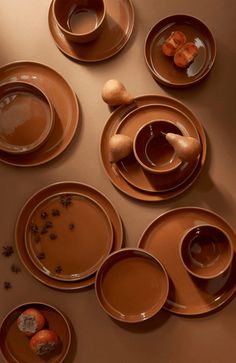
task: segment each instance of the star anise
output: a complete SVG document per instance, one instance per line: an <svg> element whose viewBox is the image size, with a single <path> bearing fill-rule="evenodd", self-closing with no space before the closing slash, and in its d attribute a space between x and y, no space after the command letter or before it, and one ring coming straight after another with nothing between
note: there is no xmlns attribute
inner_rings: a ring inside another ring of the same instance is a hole
<svg viewBox="0 0 236 363"><path fill-rule="evenodd" d="M55 271L57 273L61 273L62 272L62 268L61 265L57 265L59 266L56 266Z"/></svg>
<svg viewBox="0 0 236 363"><path fill-rule="evenodd" d="M72 223L69 224L69 229L72 230L75 228L75 225Z"/></svg>
<svg viewBox="0 0 236 363"><path fill-rule="evenodd" d="M60 210L58 209L52 209L52 213L51 211L52 216L60 216Z"/></svg>
<svg viewBox="0 0 236 363"><path fill-rule="evenodd" d="M37 225L33 222L32 222L30 226L31 231L35 234L38 233L39 229Z"/></svg>
<svg viewBox="0 0 236 363"><path fill-rule="evenodd" d="M42 211L40 215L42 219L46 219L48 216L47 212L43 211L43 213Z"/></svg>
<svg viewBox="0 0 236 363"><path fill-rule="evenodd" d="M11 256L14 252L13 247L8 245L7 246L3 246L2 249L3 249L2 254L3 255L6 257L7 257Z"/></svg>
<svg viewBox="0 0 236 363"><path fill-rule="evenodd" d="M12 286L10 282L6 281L4 283L4 288L7 290L12 288Z"/></svg>
<svg viewBox="0 0 236 363"><path fill-rule="evenodd" d="M37 256L38 259L41 260L45 259L45 253L44 252L40 252Z"/></svg>
<svg viewBox="0 0 236 363"><path fill-rule="evenodd" d="M60 201L60 202L63 206L67 208L68 206L72 204L72 196L68 194L61 196Z"/></svg>

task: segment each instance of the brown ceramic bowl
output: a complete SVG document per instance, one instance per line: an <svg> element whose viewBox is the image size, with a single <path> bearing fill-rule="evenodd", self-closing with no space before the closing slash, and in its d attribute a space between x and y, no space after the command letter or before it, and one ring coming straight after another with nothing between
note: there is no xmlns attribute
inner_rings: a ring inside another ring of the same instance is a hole
<svg viewBox="0 0 236 363"><path fill-rule="evenodd" d="M125 248L110 254L100 267L97 273L95 283L95 289L97 298L101 306L107 314L117 320L128 323L132 323L141 322L150 318L156 314L162 307L166 301L169 289L169 283L168 276L163 266L158 259L149 253L137 248Z"/></svg>
<svg viewBox="0 0 236 363"><path fill-rule="evenodd" d="M135 157L137 161L141 166L145 170L150 173L158 174L169 173L174 171L179 168L182 162L177 156L173 148L166 139L165 136L168 133L173 133L183 135L183 132L173 122L164 120L154 120L147 123L140 128L137 132L134 139L133 145L133 149Z"/></svg>
<svg viewBox="0 0 236 363"><path fill-rule="evenodd" d="M220 228L213 225L204 224L191 228L184 236L180 245L180 255L182 262L189 273L196 277L204 279L209 279L217 277L223 274L228 269L232 262L233 256L233 246L230 237Z"/></svg>
<svg viewBox="0 0 236 363"><path fill-rule="evenodd" d="M12 154L23 154L31 152L40 147L48 138L54 126L54 109L49 99L45 93L37 87L25 82L18 81L16 82L3 83L0 87L0 150Z"/></svg>
<svg viewBox="0 0 236 363"><path fill-rule="evenodd" d="M104 0L54 0L52 7L53 15L58 27L68 41L79 43L85 43L93 40L97 38L102 30L105 19L106 13L106 6Z"/></svg>

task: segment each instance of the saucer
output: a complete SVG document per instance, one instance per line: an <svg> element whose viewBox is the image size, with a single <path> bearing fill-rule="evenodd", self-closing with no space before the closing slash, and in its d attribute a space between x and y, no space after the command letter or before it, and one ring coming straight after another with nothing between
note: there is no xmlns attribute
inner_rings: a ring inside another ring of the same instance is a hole
<svg viewBox="0 0 236 363"><path fill-rule="evenodd" d="M176 188L186 181L192 174L196 168L200 158L198 158L189 163L185 162L178 168L174 171L168 174L156 175L146 172L137 161L133 153L117 163L120 174L133 186L147 192L164 192ZM134 140L137 131L147 122L158 119L170 121L182 131L185 135L193 137L200 141L197 129L192 122L190 118L176 108L166 105L150 104L138 108L130 112L120 123L115 133L127 135Z"/></svg>
<svg viewBox="0 0 236 363"><path fill-rule="evenodd" d="M54 19L52 11L52 3L50 6L48 16L49 29L54 40L58 48L66 55L76 60L86 62L95 62L107 59L119 52L127 43L131 35L134 24L134 9L131 0L106 0L106 6L107 12L102 31L98 38L93 41L83 44L69 42L61 32L58 27Z"/></svg>
<svg viewBox="0 0 236 363"><path fill-rule="evenodd" d="M62 153L69 145L76 131L79 119L79 108L77 99L75 94L64 78L54 70L43 64L29 61L22 61L18 62L10 63L0 68L0 84L2 83L16 81L24 81L37 87L43 91L49 98L55 111L55 120L54 127L47 141L38 149L27 154L21 155L13 155L0 151L0 161L9 164L17 166L26 167L36 166L47 162L53 159Z"/></svg>
<svg viewBox="0 0 236 363"><path fill-rule="evenodd" d="M174 15L163 19L156 24L150 31L146 38L145 45L144 54L147 66L155 80L167 86L174 87L183 87L190 86L205 78L211 69L214 63L216 55L216 46L215 41L211 32L206 25L199 20L191 16L185 15ZM162 46L165 40L169 37L172 32L177 30L182 32L186 35L187 41L195 43L198 49L198 54L192 63L188 67L183 69L176 66L173 61L173 57L168 57L162 53Z"/></svg>
<svg viewBox="0 0 236 363"><path fill-rule="evenodd" d="M174 313L184 315L194 315L206 313L218 308L232 297L236 290L236 281L235 277L236 269L236 261L235 257L231 267L222 276L207 280L199 279L191 276L187 271L182 263L179 251L181 241L186 232L192 228L202 224L210 224L220 228L231 238L234 248L234 252L236 252L236 237L235 233L229 224L220 216L209 210L195 207L185 207L171 210L163 214L152 222L143 233L140 239L138 246L151 253L159 259L166 269L170 280L170 288L168 297L164 308Z"/></svg>
<svg viewBox="0 0 236 363"><path fill-rule="evenodd" d="M119 215L107 197L97 190L88 185L75 182L60 182L45 187L37 192L28 199L22 208L17 219L15 229L15 240L18 253L22 263L32 276L44 284L50 287L62 290L75 290L93 285L95 281L95 274L81 280L71 281L63 281L52 278L48 276L38 269L32 261L27 251L24 239L25 235L25 227L32 211L42 201L56 194L63 193L65 194L70 193L75 193L84 195L100 205L105 211L109 218L113 228L113 240L112 251L118 250L122 247L123 237L123 226Z"/></svg>
<svg viewBox="0 0 236 363"><path fill-rule="evenodd" d="M44 273L52 278L65 281L71 281L84 279L95 273L102 262L109 254L112 248L113 238L113 230L109 217L106 212L97 202L83 194L73 193L60 193L52 195L39 203L33 210L30 215L25 230L25 245L32 262Z"/></svg>
<svg viewBox="0 0 236 363"><path fill-rule="evenodd" d="M71 344L71 333L69 323L66 318L59 310L52 306L44 303L36 302L30 302L18 306L11 310L4 319L0 328L1 342L0 341L1 352L6 362L16 363L20 362L39 363L45 361L43 357L41 358L31 351L29 344L29 338L26 336L18 329L16 321L20 314L27 309L32 308L39 310L43 314L46 319L46 328L55 331L59 338L60 344L59 349L47 356L46 362L53 362L62 363L67 355Z"/></svg>
<svg viewBox="0 0 236 363"><path fill-rule="evenodd" d="M128 323L135 323L144 321L152 317L161 309L165 302L168 294L169 286L168 276L162 264L152 255L140 249L134 248L125 248L111 254L103 263L99 269L96 276L95 290L98 301L107 314L117 320Z"/></svg>
<svg viewBox="0 0 236 363"><path fill-rule="evenodd" d="M181 194L192 185L199 175L204 165L206 157L206 140L204 131L202 126L198 120L190 110L182 103L172 98L159 95L144 95L142 96L136 97L133 103L127 106L124 105L117 108L110 116L104 127L101 138L100 147L100 158L106 173L114 186L127 195L138 200L149 201L161 201L169 199ZM119 170L114 170L114 168L111 164L108 157L109 153L109 141L111 136L115 134L117 129L127 115L131 112L144 106L148 106L149 105L158 105L158 107L162 106L165 108L172 107L184 114L186 118L190 119L197 131L202 145L202 151L199 162L198 162L196 167L191 176L184 182L176 188L168 191L154 192L151 193L141 189L139 189L130 184L119 172Z"/></svg>

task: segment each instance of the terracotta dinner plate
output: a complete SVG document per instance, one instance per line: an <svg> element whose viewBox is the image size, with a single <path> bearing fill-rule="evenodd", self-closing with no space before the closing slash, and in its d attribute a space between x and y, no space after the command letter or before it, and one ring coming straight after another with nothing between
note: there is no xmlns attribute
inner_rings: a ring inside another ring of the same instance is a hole
<svg viewBox="0 0 236 363"><path fill-rule="evenodd" d="M182 103L172 98L159 95L144 95L135 98L134 102L128 106L123 105L116 109L110 116L106 123L102 133L100 145L100 156L104 169L114 186L127 195L133 198L145 201L163 201L174 197L182 193L191 186L199 175L204 165L206 157L206 140L204 131L202 125L190 110ZM136 187L129 182L118 172L114 169L109 161L108 154L109 156L109 139L115 134L117 129L127 115L131 112L144 106L146 107L149 105L156 105L157 108L163 106L163 109L172 107L181 113L185 115L185 119L190 119L198 133L202 147L202 152L198 164L190 177L184 182L176 188L163 192L149 192Z"/></svg>
<svg viewBox="0 0 236 363"><path fill-rule="evenodd" d="M168 174L156 175L146 172L137 161L133 152L130 155L117 163L121 175L132 185L144 191L153 192L161 192L176 188L190 177L196 168L199 161L199 158L188 163L186 162L173 172ZM182 131L185 135L193 137L200 141L199 135L197 129L192 122L191 119L177 109L167 105L162 105L155 104L151 105L147 105L138 108L129 113L122 121L117 128L116 133L126 135L130 137L134 140L136 133L145 123L156 120L163 120L170 121Z"/></svg>
<svg viewBox="0 0 236 363"><path fill-rule="evenodd" d="M25 81L36 86L46 94L50 100L55 110L55 120L54 127L47 141L38 149L28 154L17 156L19 155L12 155L4 152L0 152L0 160L8 164L24 167L36 166L47 162L53 159L63 152L70 143L75 133L79 119L79 108L76 96L72 89L63 77L53 69L43 64L27 61L21 61L8 64L0 68L0 83L16 81Z"/></svg>
<svg viewBox="0 0 236 363"><path fill-rule="evenodd" d="M52 7L51 3L48 16L49 28L52 36L58 48L66 55L76 60L86 62L97 62L111 57L120 51L127 43L131 35L134 24L134 9L131 0L106 0L106 6L107 12L103 30L102 31L98 38L93 41L83 44L76 44L68 41L61 32L58 27L53 16Z"/></svg>
<svg viewBox="0 0 236 363"><path fill-rule="evenodd" d="M174 15L163 19L156 24L150 31L146 39L144 53L147 66L155 80L165 85L173 87L184 87L192 85L198 82L202 79L207 76L214 63L216 55L216 45L212 33L204 23L198 19L187 15ZM176 30L183 32L187 38L187 42L192 42L198 47L198 54L191 64L186 68L180 68L175 65L173 61L173 57L168 57L162 53L162 46L171 33Z"/></svg>
<svg viewBox="0 0 236 363"><path fill-rule="evenodd" d="M62 363L64 360L69 350L71 342L71 333L69 324L66 317L57 309L50 305L38 302L31 302L18 306L9 312L3 321L0 330L1 339L0 341L1 351L4 361L14 363L40 363L44 362L53 363ZM27 337L18 329L16 321L19 315L28 308L33 308L38 310L43 314L46 319L46 323L45 328L55 331L55 332L59 338L59 344L58 348L54 353L48 354L43 359L42 355L41 358L32 352L29 345L29 338Z"/></svg>
<svg viewBox="0 0 236 363"><path fill-rule="evenodd" d="M167 273L161 263L152 255L136 248L126 248L119 251L112 253L103 263L97 272L96 279L95 289L98 300L104 310L111 316L119 321L132 323L144 321L156 314L161 309L165 302L168 294L169 286Z"/></svg>
<svg viewBox="0 0 236 363"><path fill-rule="evenodd" d="M195 207L185 207L183 208L177 208L163 214L152 222L144 232L140 239L138 246L151 253L157 257L166 268L170 281L170 288L168 297L166 302L164 308L174 313L184 315L194 315L207 313L219 307L231 298L236 290L236 281L235 277L236 271L236 264L235 257L230 268L222 275L213 279L207 280L199 279L191 276L187 271L182 263L179 251L181 240L185 233L193 227L203 224L209 224L214 225L220 228L229 235L234 246L234 252L236 252L236 237L235 233L229 224L220 216L209 210Z"/></svg>
<svg viewBox="0 0 236 363"><path fill-rule="evenodd" d="M102 262L108 255L112 249L113 237L113 230L109 217L104 209L95 201L91 198L85 195L76 193L61 193L52 195L39 203L33 210L30 215L26 226L25 235L25 242L28 253L33 262L42 272L51 277L59 280L70 281L83 279L95 273Z"/></svg>
<svg viewBox="0 0 236 363"><path fill-rule="evenodd" d="M82 194L92 199L100 205L106 212L111 222L113 229L113 242L112 251L118 250L122 247L123 239L123 226L120 217L110 201L100 192L91 186L75 182L61 182L59 183L52 184L40 190L28 199L22 208L17 219L15 229L15 240L18 253L22 263L32 276L44 284L50 287L62 290L75 290L92 285L95 281L95 274L81 280L71 281L63 281L52 278L48 276L38 269L32 261L27 252L24 239L25 235L25 227L32 211L41 201L53 195L60 193L77 193Z"/></svg>

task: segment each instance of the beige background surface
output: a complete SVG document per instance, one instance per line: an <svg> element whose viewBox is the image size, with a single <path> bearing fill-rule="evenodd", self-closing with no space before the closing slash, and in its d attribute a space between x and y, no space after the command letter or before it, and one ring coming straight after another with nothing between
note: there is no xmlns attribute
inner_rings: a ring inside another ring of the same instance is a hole
<svg viewBox="0 0 236 363"><path fill-rule="evenodd" d="M140 236L151 221L165 211L181 206L198 206L210 209L223 216L236 229L236 197L235 178L236 172L235 153L236 149L235 134L236 55L235 38L235 24L236 4L234 0L201 0L195 1L177 0L133 0L135 11L135 27L129 43L121 52L109 60L95 64L77 63L64 56L57 48L48 30L47 17L50 0L0 0L0 65L19 60L31 60L47 64L62 74L77 94L81 108L80 129L69 148L55 160L40 167L24 169L0 164L0 246L13 243L15 222L20 209L28 197L42 187L54 182L65 180L74 180L89 184L100 190L114 203L124 223L126 246L136 246ZM10 270L9 266L18 260L16 253L8 259L0 255L0 320L11 309L18 304L30 301L40 301L54 305L66 313L74 327L74 336L72 348L65 363L145 363L198 363L233 363L236 359L236 300L234 299L221 310L200 318L185 318L162 311L153 319L140 325L126 326L115 322L103 312L97 302L93 288L73 293L60 292L49 288L38 282L22 267L21 273L14 275ZM122 81L134 96L151 93L167 95L174 97L186 104L202 122L208 137L208 147L207 162L202 173L191 189L175 199L159 204L155 203L150 204L134 200L115 189L106 176L99 159L99 144L102 131L110 112L106 104L102 102L100 95L102 85L108 78L116 78ZM162 18L179 12L197 17L206 23L214 34L217 45L217 56L215 66L207 79L197 86L183 90L172 90L160 86L153 79L146 67L143 55L144 40L151 27ZM12 281L13 288L7 291L2 288L5 280Z"/></svg>

